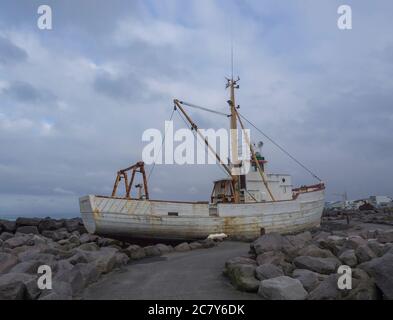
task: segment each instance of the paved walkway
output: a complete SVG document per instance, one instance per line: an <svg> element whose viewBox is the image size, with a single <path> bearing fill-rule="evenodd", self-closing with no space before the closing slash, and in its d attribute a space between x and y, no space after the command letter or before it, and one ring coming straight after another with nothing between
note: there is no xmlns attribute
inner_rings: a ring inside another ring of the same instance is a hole
<svg viewBox="0 0 393 320"><path fill-rule="evenodd" d="M83 295L83 299L208 299L259 299L256 294L240 292L234 289L222 274L225 262L229 258L247 254L249 247L248 243L226 241L211 249L200 249L182 253L172 253L159 257L143 259L128 265L123 270L114 272L105 276L98 282L87 288Z"/></svg>

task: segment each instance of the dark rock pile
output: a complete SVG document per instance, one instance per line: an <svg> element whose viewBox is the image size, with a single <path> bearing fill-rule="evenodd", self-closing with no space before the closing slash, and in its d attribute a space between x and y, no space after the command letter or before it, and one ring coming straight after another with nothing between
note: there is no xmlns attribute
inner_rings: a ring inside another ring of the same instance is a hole
<svg viewBox="0 0 393 320"><path fill-rule="evenodd" d="M125 265L131 261L149 257L158 256L175 251L182 252L194 249L214 247L216 241L206 240L189 243L182 243L174 247L166 244L159 244L143 247L123 241L92 235L87 233L80 218L58 220L47 218L43 219L33 218L19 218L15 221L0 220L0 300L9 299L71 299L76 297L89 285L98 280L101 275L106 274ZM52 271L52 290L39 289L37 282L41 274L36 273L41 265L48 265Z"/></svg>
<svg viewBox="0 0 393 320"><path fill-rule="evenodd" d="M323 220L325 221L340 220L345 219L367 223L373 223L389 225L393 226L393 208L381 208L383 209L361 210L351 210L325 209L323 215Z"/></svg>
<svg viewBox="0 0 393 320"><path fill-rule="evenodd" d="M345 230L328 232L320 230L316 231L284 236L274 233L263 235L250 245L250 251L246 256L233 258L226 262L224 272L234 286L239 290L258 293L263 299L276 300L304 300L337 299L360 300L393 299L393 229L385 230L359 230L358 234L353 234L353 228L351 233ZM341 265L350 266L352 271L352 289L339 289L338 282L340 275L336 272Z"/></svg>

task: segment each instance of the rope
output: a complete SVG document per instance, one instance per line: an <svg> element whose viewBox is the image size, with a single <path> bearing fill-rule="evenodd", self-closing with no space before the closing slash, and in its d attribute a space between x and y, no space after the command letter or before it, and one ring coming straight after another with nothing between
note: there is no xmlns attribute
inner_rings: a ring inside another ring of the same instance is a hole
<svg viewBox="0 0 393 320"><path fill-rule="evenodd" d="M316 179L321 182L322 180L314 173L298 160L288 152L271 138L254 125L251 121L246 118L239 112L238 113L240 116L242 118L258 131L260 133L271 142L284 153L309 173Z"/></svg>
<svg viewBox="0 0 393 320"><path fill-rule="evenodd" d="M153 165L149 173L147 180L149 183L150 179L150 178L154 170L156 163L156 161L159 154L160 156L164 143L165 143L165 139L167 134L168 128L165 131L163 138L163 140L159 151L156 158L153 163ZM173 117L175 111L175 107L172 111L169 122L170 121L171 121Z"/></svg>

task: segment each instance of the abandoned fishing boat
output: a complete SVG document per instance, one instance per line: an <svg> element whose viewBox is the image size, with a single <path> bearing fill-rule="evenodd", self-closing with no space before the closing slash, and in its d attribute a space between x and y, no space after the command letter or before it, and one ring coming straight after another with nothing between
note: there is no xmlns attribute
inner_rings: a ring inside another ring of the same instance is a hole
<svg viewBox="0 0 393 320"><path fill-rule="evenodd" d="M224 161L215 151L186 112L184 106L199 107L179 100L174 100L174 109L183 115L195 133L201 136L207 147L215 156L228 175L228 178L214 182L210 201L202 202L191 202L150 199L143 161L128 168L118 171L111 196L99 195L90 195L79 198L80 210L85 227L90 233L117 237L148 239L188 240L205 238L211 234L224 233L228 236L254 238L265 232L291 233L319 226L324 205L324 184L314 173L313 176L319 180L318 184L293 188L291 176L287 174L266 173L266 161L249 140L247 142L250 153L250 170L243 174L233 174L235 167L242 167L242 161ZM238 129L238 124L244 129L243 119L252 125L238 110L235 100L235 89L239 89L238 80L227 79L227 87L230 91L230 100L228 100L231 135ZM133 198L131 193L136 173L141 174L143 182L135 186L140 191ZM117 196L118 184L124 180L125 196ZM231 139L231 154L237 150L237 138ZM238 159L234 153L232 159ZM131 173L130 180L127 173Z"/></svg>

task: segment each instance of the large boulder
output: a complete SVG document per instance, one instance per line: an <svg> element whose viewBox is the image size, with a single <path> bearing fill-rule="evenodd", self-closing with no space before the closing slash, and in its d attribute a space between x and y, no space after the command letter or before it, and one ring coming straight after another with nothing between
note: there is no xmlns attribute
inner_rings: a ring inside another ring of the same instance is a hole
<svg viewBox="0 0 393 320"><path fill-rule="evenodd" d="M94 263L79 263L74 266L74 269L79 271L82 275L85 286L90 285L90 284L95 282L99 279L100 275L100 273L98 269Z"/></svg>
<svg viewBox="0 0 393 320"><path fill-rule="evenodd" d="M380 243L389 243L393 242L393 229L389 230L378 232L377 239Z"/></svg>
<svg viewBox="0 0 393 320"><path fill-rule="evenodd" d="M388 248L388 244L382 244L375 239L369 239L367 243L368 247L372 250L377 257L381 257L382 256L386 253Z"/></svg>
<svg viewBox="0 0 393 320"><path fill-rule="evenodd" d="M78 249L86 251L98 251L99 249L99 247L93 242L89 242L91 243L84 243L79 246Z"/></svg>
<svg viewBox="0 0 393 320"><path fill-rule="evenodd" d="M264 280L281 276L285 275L284 274L283 269L279 266L277 266L273 264L262 264L264 265L259 265L255 270L255 274L257 279L262 280Z"/></svg>
<svg viewBox="0 0 393 320"><path fill-rule="evenodd" d="M378 300L380 295L375 284L374 280L362 269L354 268L352 271L352 290L343 290L343 298L347 300Z"/></svg>
<svg viewBox="0 0 393 320"><path fill-rule="evenodd" d="M173 251L174 250L172 246L163 244L157 244L155 245L158 250L159 250L161 254L165 254Z"/></svg>
<svg viewBox="0 0 393 320"><path fill-rule="evenodd" d="M309 300L333 300L340 299L341 297L341 293L338 287L338 279L339 275L337 274L331 274L324 280L313 290L310 293L308 297Z"/></svg>
<svg viewBox="0 0 393 320"><path fill-rule="evenodd" d="M318 240L318 245L323 249L327 249L331 251L334 255L338 255L344 244L346 239L345 237L335 235L331 235L326 238L321 240Z"/></svg>
<svg viewBox="0 0 393 320"><path fill-rule="evenodd" d="M303 247L312 240L312 236L310 232L309 231L305 231L296 235L287 235L286 238L295 248L301 248Z"/></svg>
<svg viewBox="0 0 393 320"><path fill-rule="evenodd" d="M304 300L307 296L307 292L299 280L291 278L287 276L278 277L261 281L258 291L258 295L267 300Z"/></svg>
<svg viewBox="0 0 393 320"><path fill-rule="evenodd" d="M323 279L323 276L319 274L309 270L305 269L297 269L293 271L292 277L299 280L302 284L305 289L309 292L316 288Z"/></svg>
<svg viewBox="0 0 393 320"><path fill-rule="evenodd" d="M178 252L183 252L191 250L191 249L188 243L186 242L184 242L179 244L174 247L174 250Z"/></svg>
<svg viewBox="0 0 393 320"><path fill-rule="evenodd" d="M95 266L100 274L104 274L109 272L113 270L117 263L117 258L116 254L118 251L117 249L109 247L106 247L102 248L98 251L89 252L90 260L89 262L92 262Z"/></svg>
<svg viewBox="0 0 393 320"><path fill-rule="evenodd" d="M20 217L16 219L16 225L19 226L38 226L42 220L41 218L34 218L24 217Z"/></svg>
<svg viewBox="0 0 393 320"><path fill-rule="evenodd" d="M190 249L192 250L199 249L203 248L203 246L200 242L196 241L195 242L191 242L189 245Z"/></svg>
<svg viewBox="0 0 393 320"><path fill-rule="evenodd" d="M39 300L71 300L72 298L72 289L71 284L61 281L58 280L53 282L51 290L46 290L40 295Z"/></svg>
<svg viewBox="0 0 393 320"><path fill-rule="evenodd" d="M351 249L349 249L345 251L339 256L339 258L343 263L344 264L349 266L352 267L356 266L358 264L357 257L356 258L355 250Z"/></svg>
<svg viewBox="0 0 393 320"><path fill-rule="evenodd" d="M225 271L225 275L229 278L231 282L234 287L241 291L252 292L257 292L259 285L260 281L255 278L255 272L256 266L252 264L232 264L227 267Z"/></svg>
<svg viewBox="0 0 393 320"><path fill-rule="evenodd" d="M35 234L35 235L39 234L39 232L37 226L19 226L16 231L16 232L26 234Z"/></svg>
<svg viewBox="0 0 393 320"><path fill-rule="evenodd" d="M298 254L301 256L308 256L322 258L333 258L335 257L333 253L330 250L326 249L322 249L317 246L313 244L311 244L299 250Z"/></svg>
<svg viewBox="0 0 393 320"><path fill-rule="evenodd" d="M0 252L0 274L8 271L12 268L18 263L18 259L16 256L9 253Z"/></svg>
<svg viewBox="0 0 393 320"><path fill-rule="evenodd" d="M3 291L6 296L5 288L15 286L19 289L11 293L13 294L17 293L17 299L25 299L32 300L37 298L40 294L40 290L37 285L37 280L35 275L30 275L22 273L8 273L0 277L0 288L0 298L2 294L1 291Z"/></svg>
<svg viewBox="0 0 393 320"><path fill-rule="evenodd" d="M53 231L49 230L44 230L43 232L42 230L42 235L55 241L59 241L68 238L70 234L67 231L63 230L57 230Z"/></svg>
<svg viewBox="0 0 393 320"><path fill-rule="evenodd" d="M305 256L300 256L296 258L295 258L293 262L297 268L303 269L307 269L318 273L325 274L329 274L335 272L339 265L340 265L340 261L338 259L334 258L321 258Z"/></svg>
<svg viewBox="0 0 393 320"><path fill-rule="evenodd" d="M122 246L122 242L118 240L109 238L100 238L97 240L97 244L101 247L117 246L120 247Z"/></svg>
<svg viewBox="0 0 393 320"><path fill-rule="evenodd" d="M355 251L356 256L359 263L363 263L373 259L377 257L377 256L370 247L366 244L358 247Z"/></svg>
<svg viewBox="0 0 393 320"><path fill-rule="evenodd" d="M64 282L70 284L72 291L72 295L75 295L79 293L84 289L85 283L82 274L78 268L74 268L67 270L69 269L61 268L56 274L53 280L53 286L56 286L56 282Z"/></svg>
<svg viewBox="0 0 393 320"><path fill-rule="evenodd" d="M255 260L245 257L236 257L229 260L225 263L224 275L228 277L233 285L238 289L242 291L252 292L256 292L258 289L260 281L255 278L255 274L256 264Z"/></svg>
<svg viewBox="0 0 393 320"><path fill-rule="evenodd" d="M383 256L379 258L375 258L368 262L360 264L358 267L366 271L373 279L378 288L382 291L384 300L385 299L393 300L393 253L388 253Z"/></svg>
<svg viewBox="0 0 393 320"><path fill-rule="evenodd" d="M41 263L40 261L36 261L32 260L34 261L27 261L16 264L13 268L8 271L10 273L18 273L37 274L38 267L42 264Z"/></svg>
<svg viewBox="0 0 393 320"><path fill-rule="evenodd" d="M122 250L122 252L126 254L131 260L138 260L143 258L146 257L146 254L143 248L142 248L138 245L131 245L125 249Z"/></svg>
<svg viewBox="0 0 393 320"><path fill-rule="evenodd" d="M278 233L270 233L264 235L260 237L250 245L251 249L254 250L257 255L269 251L282 251L280 250L287 251L293 249L293 245L289 242L289 240Z"/></svg>
<svg viewBox="0 0 393 320"><path fill-rule="evenodd" d="M2 226L2 230L3 232L7 232L14 233L16 229L16 222L14 221L4 220L0 220L0 225Z"/></svg>
<svg viewBox="0 0 393 320"><path fill-rule="evenodd" d="M99 240L99 236L90 234L89 233L85 233L81 235L79 239L81 244L92 242L97 242Z"/></svg>
<svg viewBox="0 0 393 320"><path fill-rule="evenodd" d="M152 246L148 246L144 247L144 249L146 257L151 257L160 256L161 254L161 252L157 246L151 245Z"/></svg>
<svg viewBox="0 0 393 320"><path fill-rule="evenodd" d="M0 239L0 240L4 241L3 242L9 239L14 237L14 234L9 232L3 232L2 234L1 232Z"/></svg>
<svg viewBox="0 0 393 320"><path fill-rule="evenodd" d="M12 249L27 244L31 237L30 235L19 235L21 236L17 236L10 238L4 242L4 246Z"/></svg>
<svg viewBox="0 0 393 320"><path fill-rule="evenodd" d="M51 231L59 229L64 227L64 220L57 220L49 218L44 218L46 219L42 219L38 226L39 231L41 232L45 230L49 230Z"/></svg>
<svg viewBox="0 0 393 320"><path fill-rule="evenodd" d="M80 220L77 218L72 218L74 219L69 219L65 220L65 228L66 228L68 232L79 231L80 229Z"/></svg>

